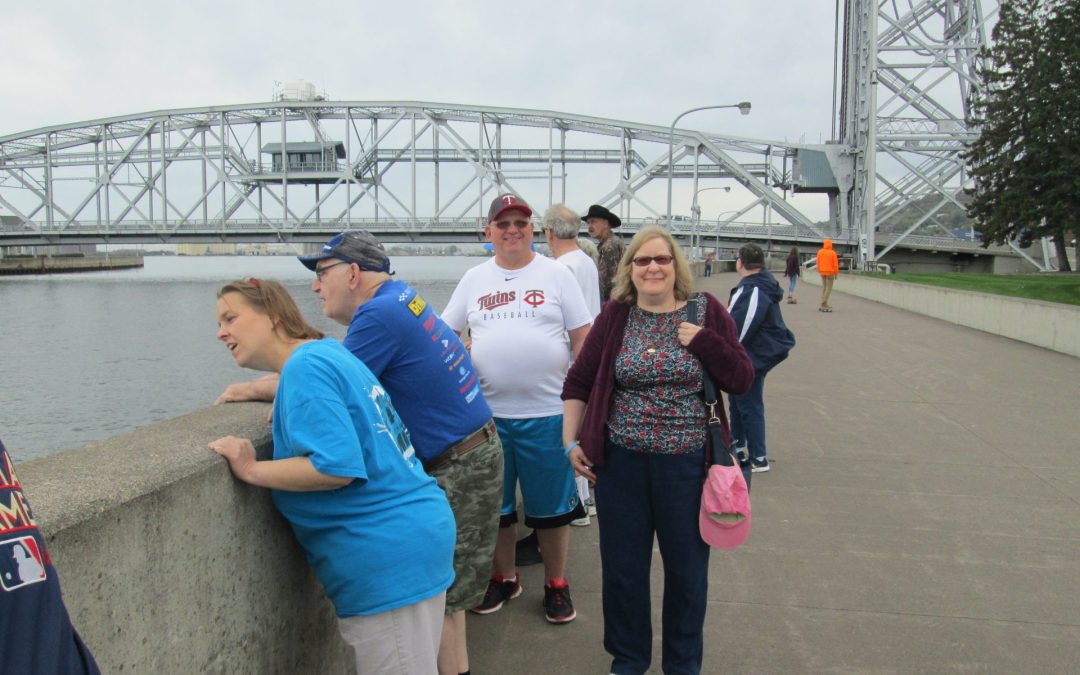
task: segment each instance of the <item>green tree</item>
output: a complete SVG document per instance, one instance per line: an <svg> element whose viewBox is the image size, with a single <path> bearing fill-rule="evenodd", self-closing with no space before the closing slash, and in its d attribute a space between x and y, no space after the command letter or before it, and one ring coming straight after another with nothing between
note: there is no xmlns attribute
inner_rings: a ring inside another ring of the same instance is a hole
<svg viewBox="0 0 1080 675"><path fill-rule="evenodd" d="M1066 235L1080 232L1080 72L1080 0L1003 0L992 36L992 46L984 53L990 64L980 72L987 88L972 103L972 124L981 130L979 138L970 144L964 156L976 184L967 213L978 221L985 245L1014 239L1024 246L1045 235L1054 239L1060 270L1069 271Z"/></svg>

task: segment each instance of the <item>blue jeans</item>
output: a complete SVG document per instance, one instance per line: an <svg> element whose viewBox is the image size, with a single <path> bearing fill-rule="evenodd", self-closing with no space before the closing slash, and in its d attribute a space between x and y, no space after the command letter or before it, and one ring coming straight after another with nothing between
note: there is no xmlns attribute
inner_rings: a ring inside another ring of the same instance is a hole
<svg viewBox="0 0 1080 675"><path fill-rule="evenodd" d="M767 457L766 450L765 415L763 399L764 380L767 373L757 372L751 388L742 395L729 395L731 424L731 434L736 447L747 447L751 458L760 461Z"/></svg>
<svg viewBox="0 0 1080 675"><path fill-rule="evenodd" d="M597 469L596 496L602 569L602 596L605 648L613 657L611 672L620 675L640 675L650 669L652 638L650 578L654 534L658 541L664 569L662 624L662 665L665 675L698 675L701 671L703 648L703 627L707 601L709 549L699 535L698 518L704 474L704 448L688 454L675 455L635 452L609 442L604 466Z"/></svg>
<svg viewBox="0 0 1080 675"><path fill-rule="evenodd" d="M790 294L795 292L796 286L798 280L798 276L791 276L789 279L788 292Z"/></svg>

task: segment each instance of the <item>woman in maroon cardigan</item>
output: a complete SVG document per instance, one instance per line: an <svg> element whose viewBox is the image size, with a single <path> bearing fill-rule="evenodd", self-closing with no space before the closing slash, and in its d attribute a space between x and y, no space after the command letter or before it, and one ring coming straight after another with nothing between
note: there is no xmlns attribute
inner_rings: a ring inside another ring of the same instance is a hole
<svg viewBox="0 0 1080 675"><path fill-rule="evenodd" d="M665 674L701 672L709 551L697 530L708 438L702 390L704 365L721 390L743 394L754 380L753 367L739 341L734 322L713 295L693 293L689 266L668 231L656 226L643 228L631 241L617 269L612 298L598 316L564 382L564 445L575 471L595 482L603 581L604 647L613 657L611 672L621 675L646 673L651 663L650 573L654 534L664 562L663 643L662 663ZM696 303L698 322L688 322L687 304Z"/></svg>

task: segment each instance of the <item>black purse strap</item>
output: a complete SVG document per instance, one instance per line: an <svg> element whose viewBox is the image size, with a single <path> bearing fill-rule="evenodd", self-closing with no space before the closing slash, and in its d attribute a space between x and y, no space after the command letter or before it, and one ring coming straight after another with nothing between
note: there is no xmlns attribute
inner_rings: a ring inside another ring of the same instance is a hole
<svg viewBox="0 0 1080 675"><path fill-rule="evenodd" d="M702 363L704 398L706 408L707 428L712 439L711 448L714 453L718 450L715 448L716 440L721 441L719 463L723 466L733 466L733 460L731 454L727 451L730 444L730 433L725 411L718 394L712 378L704 364ZM691 297L686 304L688 322L697 324L697 297ZM707 447L706 454L706 466L712 466L713 458ZM715 432L719 426L720 435L718 439Z"/></svg>

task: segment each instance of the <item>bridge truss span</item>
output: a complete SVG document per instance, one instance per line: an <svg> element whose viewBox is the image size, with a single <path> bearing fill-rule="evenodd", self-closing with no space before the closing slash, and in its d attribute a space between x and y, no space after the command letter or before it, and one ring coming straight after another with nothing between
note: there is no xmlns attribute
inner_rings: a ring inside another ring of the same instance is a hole
<svg viewBox="0 0 1080 675"><path fill-rule="evenodd" d="M737 212L767 228L825 234L807 213L821 197L794 198L791 175L798 145L677 129L671 167L668 163L669 128L546 111L409 102L277 101L268 103L160 111L44 128L0 138L0 246L68 243L214 241L314 241L331 232L362 224L404 241L482 238L482 220L491 197L502 191L515 191L539 209L559 201L580 209L599 202L629 220L664 222L664 188L670 171L679 192L675 210L688 214L693 197L708 186L726 187L724 210ZM702 229L720 218L700 217Z"/></svg>

